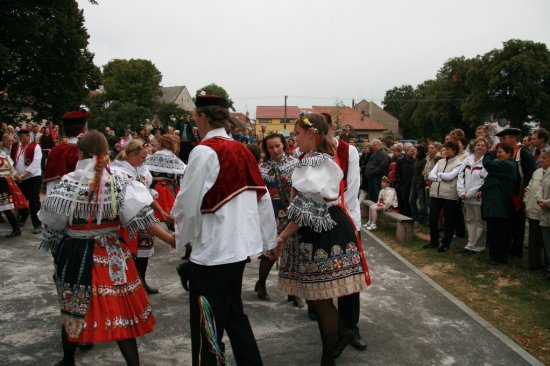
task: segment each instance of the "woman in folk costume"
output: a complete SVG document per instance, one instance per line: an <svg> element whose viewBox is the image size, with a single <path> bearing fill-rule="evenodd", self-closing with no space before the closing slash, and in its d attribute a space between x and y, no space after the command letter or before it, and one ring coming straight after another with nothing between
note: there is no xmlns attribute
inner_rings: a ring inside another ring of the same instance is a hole
<svg viewBox="0 0 550 366"><path fill-rule="evenodd" d="M163 135L158 138L158 151L148 157L146 161L146 165L153 177L153 189L158 192L158 196L154 201L161 207L163 211L155 209L155 215L160 221L165 222L171 227L172 225L169 215L164 215L163 212L170 213L174 204L176 196L179 191L180 180L184 173L186 165L178 158L179 144L174 138L176 136Z"/></svg>
<svg viewBox="0 0 550 366"><path fill-rule="evenodd" d="M286 154L287 144L283 135L279 133L272 133L265 136L261 143L262 150L265 156L264 160L259 166L262 177L270 194L275 215L277 222L278 232L282 231L288 223L286 212L291 199L292 183L291 177L298 160L295 158ZM255 286L258 298L268 301L269 297L266 290L266 280L275 261L271 259L266 255L262 255L259 267L259 278ZM296 306L301 306L300 300L290 295L288 301L293 301Z"/></svg>
<svg viewBox="0 0 550 366"><path fill-rule="evenodd" d="M128 178L141 182L148 188L152 182L152 177L144 163L149 153L149 148L140 140L134 140L127 144L126 148L119 153L117 157L111 164L111 168L128 176ZM127 229L121 229L121 235L128 244L134 256L135 264L139 275L148 294L158 294L158 289L150 287L145 279L149 259L154 253L154 237L146 230L139 230L137 234L134 238L129 238ZM154 200L151 206L154 210L159 210L164 218L169 216ZM149 189L153 198L157 193L153 190Z"/></svg>
<svg viewBox="0 0 550 366"><path fill-rule="evenodd" d="M303 154L292 175L292 186L297 192L287 211L289 223L279 235L277 248L270 252L271 259L280 255L279 288L284 292L305 298L310 308L317 314L323 347L321 365L335 365L335 350L342 350L353 338L353 331L345 327L339 318L338 311L333 303L333 299L361 291L371 282L366 262L355 227L344 207L343 200L343 173L334 157L335 148L327 137L328 126L323 116L318 114L309 114L299 118L295 124L296 138Z"/></svg>
<svg viewBox="0 0 550 366"><path fill-rule="evenodd" d="M139 357L135 338L152 331L155 322L146 292L138 275L128 246L118 237L118 230L121 225L127 228L131 236L139 230L148 230L170 245L175 246L174 237L160 228L150 206L153 200L146 187L142 184L110 169L107 156L109 150L106 138L98 131L90 131L83 136L78 143L80 159L74 172L65 175L46 199L39 214L46 227L41 247L51 250L54 257L55 270L54 277L61 309L62 328L63 358L57 365L74 365L74 356L77 343L96 343L116 341L128 365L139 365Z"/></svg>
<svg viewBox="0 0 550 366"><path fill-rule="evenodd" d="M13 167L13 162L9 155L4 150L4 141L9 141L12 137L7 134L0 136L0 212L4 213L12 228L12 232L4 236L7 238L12 238L21 235L21 231L17 222L16 216L12 211L14 208L18 210L23 209L28 209L28 204L25 197L14 180L15 171Z"/></svg>

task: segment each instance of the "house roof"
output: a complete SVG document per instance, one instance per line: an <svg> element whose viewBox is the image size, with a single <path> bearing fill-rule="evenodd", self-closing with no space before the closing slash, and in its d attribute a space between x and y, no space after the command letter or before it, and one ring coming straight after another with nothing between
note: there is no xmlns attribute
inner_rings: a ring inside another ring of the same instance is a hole
<svg viewBox="0 0 550 366"><path fill-rule="evenodd" d="M368 117L362 115L361 113L350 107L321 106L312 106L311 111L315 113L329 113L332 117L333 121L339 119L342 126L349 124L355 130L360 130L383 131L387 129L381 125L376 121Z"/></svg>
<svg viewBox="0 0 550 366"><path fill-rule="evenodd" d="M178 96L186 87L184 86L174 86L170 87L162 87L162 93L161 100L168 103L172 103L175 102Z"/></svg>
<svg viewBox="0 0 550 366"><path fill-rule="evenodd" d="M293 119L298 118L300 112L327 113L331 114L333 120L339 119L343 126L349 124L356 130L383 131L387 129L374 120L361 114L361 113L350 107L320 106L314 106L310 108L300 108L296 106L287 106L287 119ZM284 116L284 106L257 106L256 111L256 119L282 119Z"/></svg>
<svg viewBox="0 0 550 366"><path fill-rule="evenodd" d="M238 112L230 112L230 116L236 119L244 125L248 122L249 119L247 117L244 113Z"/></svg>
<svg viewBox="0 0 550 366"><path fill-rule="evenodd" d="M256 106L256 119L280 119L284 118L284 106ZM292 119L297 119L300 113L300 108L296 106L287 106L287 118Z"/></svg>

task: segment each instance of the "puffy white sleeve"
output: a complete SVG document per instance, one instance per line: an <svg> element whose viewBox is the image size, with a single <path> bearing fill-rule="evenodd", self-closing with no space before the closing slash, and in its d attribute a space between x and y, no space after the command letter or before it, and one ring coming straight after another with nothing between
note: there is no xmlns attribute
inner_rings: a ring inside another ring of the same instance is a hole
<svg viewBox="0 0 550 366"><path fill-rule="evenodd" d="M335 200L339 198L340 181L343 179L343 173L340 167L331 159L326 159L317 165L313 165L317 163L313 163L296 167L292 175L292 185L298 192L318 194L324 199L329 200Z"/></svg>
<svg viewBox="0 0 550 366"><path fill-rule="evenodd" d="M200 210L204 196L209 191L216 181L220 170L220 165L216 154L213 149L206 146L198 145L192 151L181 184L179 192L171 212L171 215L175 222L176 246L176 250L182 250L187 242L191 242L199 236L202 225L202 214Z"/></svg>
<svg viewBox="0 0 550 366"><path fill-rule="evenodd" d="M267 193L262 196L258 202L258 209L260 222L260 226L263 248L264 251L267 251L276 247L277 243L277 230L275 216L270 195Z"/></svg>
<svg viewBox="0 0 550 366"><path fill-rule="evenodd" d="M124 201L120 209L120 218L122 225L128 229L130 238L138 231L146 229L159 222L154 215L153 210L150 206L153 201L152 197L145 185L138 181L130 180L127 185L125 192Z"/></svg>

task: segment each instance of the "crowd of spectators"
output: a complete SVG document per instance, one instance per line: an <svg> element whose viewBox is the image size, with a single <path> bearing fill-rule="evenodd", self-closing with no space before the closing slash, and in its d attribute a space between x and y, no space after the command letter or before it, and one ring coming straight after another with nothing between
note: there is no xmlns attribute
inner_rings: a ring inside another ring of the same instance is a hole
<svg viewBox="0 0 550 366"><path fill-rule="evenodd" d="M425 248L436 248L441 252L449 251L454 237L468 237L463 253L470 254L489 249L492 265L506 264L509 256L521 257L523 253L526 219L529 223L528 261L530 270L544 269L546 278L550 279L550 220L550 203L548 189L543 189L548 182L545 164L546 154L550 153L549 132L542 127L520 139L520 129L508 128L496 133L486 125L480 125L472 139L468 140L463 131L457 128L446 135L443 144L429 139L424 143L414 145L409 142L390 143L377 139L364 141L359 147L349 125L339 131L339 138L357 147L360 156L361 180L360 201L370 200L387 210L395 210L430 228L430 239ZM146 121L136 129L126 128L118 132L107 126L103 132L107 138L112 159L133 140L138 139L155 148L162 135L173 135L180 140L179 158L187 164L190 151L202 139L189 115L185 115L173 124L166 124L160 121ZM1 129L4 141L2 148L4 156L10 156L11 142L18 140L18 131L22 128L29 130L30 141L36 143L42 152L40 165L43 170L50 149L67 141L57 125L48 121L42 124L31 123L15 126L2 122ZM253 129L235 125L229 135L244 145L260 145L263 138L268 132L264 125L257 134ZM395 192L397 204L385 202L383 197L388 195L387 189L381 194L383 180L385 188L391 187ZM300 152L292 133L288 140L288 153L296 155ZM443 228L443 239L438 237ZM367 222L369 230L374 227Z"/></svg>

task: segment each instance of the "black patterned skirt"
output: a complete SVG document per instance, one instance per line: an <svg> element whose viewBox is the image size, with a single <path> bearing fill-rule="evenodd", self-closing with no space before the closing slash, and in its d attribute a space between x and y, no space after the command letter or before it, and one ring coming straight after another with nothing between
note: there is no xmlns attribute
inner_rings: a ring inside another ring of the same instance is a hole
<svg viewBox="0 0 550 366"><path fill-rule="evenodd" d="M337 224L330 230L319 233L304 225L286 243L280 258L279 280L278 287L283 292L310 300L316 300L336 298L358 292L365 288L370 282L368 270L354 226L342 208L333 206L329 208L329 215Z"/></svg>

